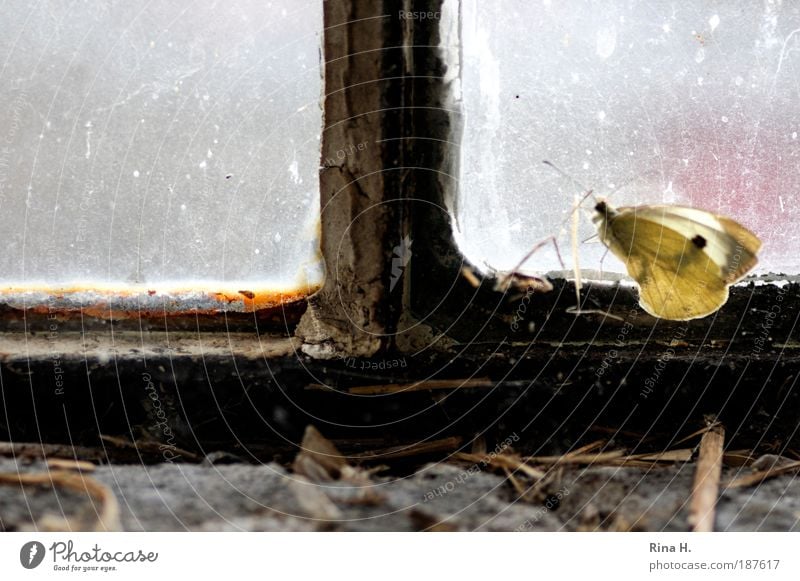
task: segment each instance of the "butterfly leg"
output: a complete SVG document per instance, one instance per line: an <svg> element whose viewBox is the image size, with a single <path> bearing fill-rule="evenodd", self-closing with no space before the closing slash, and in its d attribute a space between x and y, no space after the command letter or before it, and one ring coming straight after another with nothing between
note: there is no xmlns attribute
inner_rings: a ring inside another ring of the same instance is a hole
<svg viewBox="0 0 800 581"><path fill-rule="evenodd" d="M510 272L518 272L522 267L531 257L534 253L551 242L553 245L560 264L562 269L566 270L565 264L561 255L557 242L556 237L551 235L536 243L531 249Z"/></svg>
<svg viewBox="0 0 800 581"><path fill-rule="evenodd" d="M600 280L602 281L604 277L603 275L604 271L604 261L607 256L609 251L608 247L606 247L606 249L602 256L600 260L600 270L599 268Z"/></svg>
<svg viewBox="0 0 800 581"><path fill-rule="evenodd" d="M606 318L614 319L622 322L624 319L607 311L596 309L583 309L581 306L580 294L581 282L577 277L576 282L576 287L577 303L575 307L570 307L566 309L566 312L577 315L588 315L590 314L601 315ZM603 262L608 253L608 249L607 247L600 261L600 279L603 280ZM579 277L578 269L576 263L576 276ZM576 230L573 230L573 237L576 233Z"/></svg>

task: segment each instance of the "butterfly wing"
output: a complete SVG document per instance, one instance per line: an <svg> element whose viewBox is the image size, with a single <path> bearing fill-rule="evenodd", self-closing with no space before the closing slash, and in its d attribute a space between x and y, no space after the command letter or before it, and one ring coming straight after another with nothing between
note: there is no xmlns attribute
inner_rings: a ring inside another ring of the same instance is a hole
<svg viewBox="0 0 800 581"><path fill-rule="evenodd" d="M721 216L715 216L725 229L728 234L735 240L736 244L735 251L730 260L729 265L730 268L728 282L733 283L740 279L751 269L756 265L758 261L756 255L761 246L761 242L757 236L736 222L728 218ZM738 268L733 267L738 264Z"/></svg>
<svg viewBox="0 0 800 581"><path fill-rule="evenodd" d="M687 320L702 317L714 312L727 301L729 284L739 279L757 263L756 253L761 244L758 238L735 221L693 208L677 206L643 206L618 209L600 223L604 240L612 252L625 262L629 275L640 285L640 303L647 312L659 317L674 320Z"/></svg>

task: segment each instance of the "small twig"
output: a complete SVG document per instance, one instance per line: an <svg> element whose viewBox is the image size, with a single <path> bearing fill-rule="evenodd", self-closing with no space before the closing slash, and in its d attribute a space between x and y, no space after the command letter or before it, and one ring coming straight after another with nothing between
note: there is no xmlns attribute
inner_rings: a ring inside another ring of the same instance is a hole
<svg viewBox="0 0 800 581"><path fill-rule="evenodd" d="M497 383L486 377L481 378L429 380L421 381L412 383L372 385L352 387L347 391L351 394L360 395L374 395L443 389L482 388L492 387Z"/></svg>
<svg viewBox="0 0 800 581"><path fill-rule="evenodd" d="M395 446L378 450L369 451L353 454L347 457L362 460L370 460L379 459L383 460L410 457L437 452L450 451L458 448L462 441L462 437L454 436L447 438L425 442Z"/></svg>
<svg viewBox="0 0 800 581"><path fill-rule="evenodd" d="M572 456L584 454L602 447L607 444L607 440L597 440L571 451L566 454L567 457Z"/></svg>
<svg viewBox="0 0 800 581"><path fill-rule="evenodd" d="M517 493L521 499L527 496L528 489L522 484L509 467L503 465L503 471Z"/></svg>
<svg viewBox="0 0 800 581"><path fill-rule="evenodd" d="M46 462L47 467L51 469L76 471L81 472L92 472L96 470L96 465L90 462L80 460L65 458L48 458Z"/></svg>
<svg viewBox="0 0 800 581"><path fill-rule="evenodd" d="M750 450L729 450L724 453L723 458L723 463L727 466L731 466L738 467L751 465L755 459Z"/></svg>
<svg viewBox="0 0 800 581"><path fill-rule="evenodd" d="M198 462L202 460L202 457L187 450L182 449L172 445L168 445L157 441L147 440L143 440L129 441L123 438L109 435L100 434L101 440L121 449L130 449L135 450L140 453L157 454L163 455L165 449L171 451L172 455L176 457L184 456L187 460Z"/></svg>
<svg viewBox="0 0 800 581"><path fill-rule="evenodd" d="M75 491L85 493L100 502L100 509L97 513L97 522L93 530L98 532L105 531L121 531L122 527L119 518L119 507L115 497L111 490L103 484L93 478L77 473L58 470L41 473L0 473L0 483L9 485L18 484L22 486L29 485L50 487L51 486L58 486Z"/></svg>
<svg viewBox="0 0 800 581"><path fill-rule="evenodd" d="M602 464L608 461L621 459L625 454L625 450L615 450L617 451L604 452L593 454L569 454L561 456L553 456L527 457L526 459L529 463L549 465L572 464Z"/></svg>
<svg viewBox="0 0 800 581"><path fill-rule="evenodd" d="M742 476L731 481L726 484L724 488L735 488L746 487L761 483L767 479L800 469L800 461L795 461L781 466L777 466L764 470Z"/></svg>
<svg viewBox="0 0 800 581"><path fill-rule="evenodd" d="M653 462L687 462L692 459L693 451L691 448L684 448L682 449L670 450L658 453L646 453L630 455L621 460L633 460Z"/></svg>
<svg viewBox="0 0 800 581"><path fill-rule="evenodd" d="M715 424L711 424L700 429L675 442L675 444L679 444L687 441L699 435L704 434L710 430Z"/></svg>
<svg viewBox="0 0 800 581"><path fill-rule="evenodd" d="M723 425L715 421L708 428L701 438L699 454L689 508L688 522L693 532L712 532L714 528L715 510L719 495L725 433Z"/></svg>
<svg viewBox="0 0 800 581"><path fill-rule="evenodd" d="M493 455L485 455L465 453L457 453L453 455L453 459L460 460L483 466L487 465L496 469L510 469L515 471L519 471L532 478L538 480L546 477L546 472L540 470L531 466L521 458L514 455L503 454Z"/></svg>
<svg viewBox="0 0 800 581"><path fill-rule="evenodd" d="M107 461L107 457L102 448L28 442L10 442L0 441L0 456L33 459L46 459L51 457L64 458L71 458L77 461L83 460L101 462Z"/></svg>

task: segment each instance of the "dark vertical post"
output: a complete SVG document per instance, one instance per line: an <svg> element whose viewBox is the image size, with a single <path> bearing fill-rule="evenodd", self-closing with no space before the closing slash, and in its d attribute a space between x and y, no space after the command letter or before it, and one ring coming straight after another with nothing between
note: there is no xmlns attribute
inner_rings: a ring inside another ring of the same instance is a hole
<svg viewBox="0 0 800 581"><path fill-rule="evenodd" d="M401 197L402 140L394 140L402 130L403 82L403 22L397 18L397 2L388 1L337 0L324 2L324 126L322 134L320 179L321 195L321 250L326 271L323 288L309 300L309 308L297 330L304 343L304 350L318 356L345 354L352 356L370 356L387 346L392 329L389 286L391 278L392 251L400 239L399 205L391 199Z"/></svg>
<svg viewBox="0 0 800 581"><path fill-rule="evenodd" d="M420 175L422 188L427 188L440 160L430 148L428 137L447 139L448 115L444 109L423 114L427 106L442 107L438 93L443 89L443 70L437 45L441 0L391 1L335 0L324 3L324 124L321 159L321 250L326 270L324 287L309 300L309 308L298 328L305 352L321 357L341 355L367 357L394 346L409 291L410 278L404 274L417 247L409 228L413 196L422 199L415 184ZM425 195L438 198L440 194L426 191Z"/></svg>

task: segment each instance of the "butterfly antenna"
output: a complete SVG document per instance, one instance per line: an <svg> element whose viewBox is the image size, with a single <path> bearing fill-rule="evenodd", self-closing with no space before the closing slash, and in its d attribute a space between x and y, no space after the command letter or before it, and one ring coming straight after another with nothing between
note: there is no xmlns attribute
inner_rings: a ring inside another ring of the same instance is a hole
<svg viewBox="0 0 800 581"><path fill-rule="evenodd" d="M635 175L624 181L615 187L603 197L610 198L614 194L620 190L628 186L642 178L648 178L653 175L659 173L655 170L651 170L643 173L638 173Z"/></svg>
<svg viewBox="0 0 800 581"><path fill-rule="evenodd" d="M593 194L593 190L587 188L582 184L548 160L544 160L543 163L549 166L562 176L584 191L586 192L573 207L569 213L559 225L559 237L565 230L566 224L570 221L586 199ZM555 235L550 236L534 245L532 249L518 262L511 272L519 271L531 256L542 247L548 243L552 242L562 268L566 270L565 264L559 250Z"/></svg>
<svg viewBox="0 0 800 581"><path fill-rule="evenodd" d="M585 193L580 199L578 203L574 206L570 213L561 225L563 226L582 205L585 200L593 194L593 189L589 188L548 160L542 160L544 164L550 167Z"/></svg>
<svg viewBox="0 0 800 581"><path fill-rule="evenodd" d="M578 251L578 239L579 217L578 211L582 206L585 200L593 194L593 190L586 187L547 159L542 162L549 166L580 189L586 193L576 201L571 211L562 223L562 231L568 221L572 220L571 235L571 239L573 270L575 281L576 306L573 312L576 314L582 314L586 311L581 311L581 298L582 280L580 276L580 271Z"/></svg>
<svg viewBox="0 0 800 581"><path fill-rule="evenodd" d="M578 187L581 191L587 191L591 189L587 187L572 176L548 160L542 160L544 164L549 166L563 177L571 182Z"/></svg>

